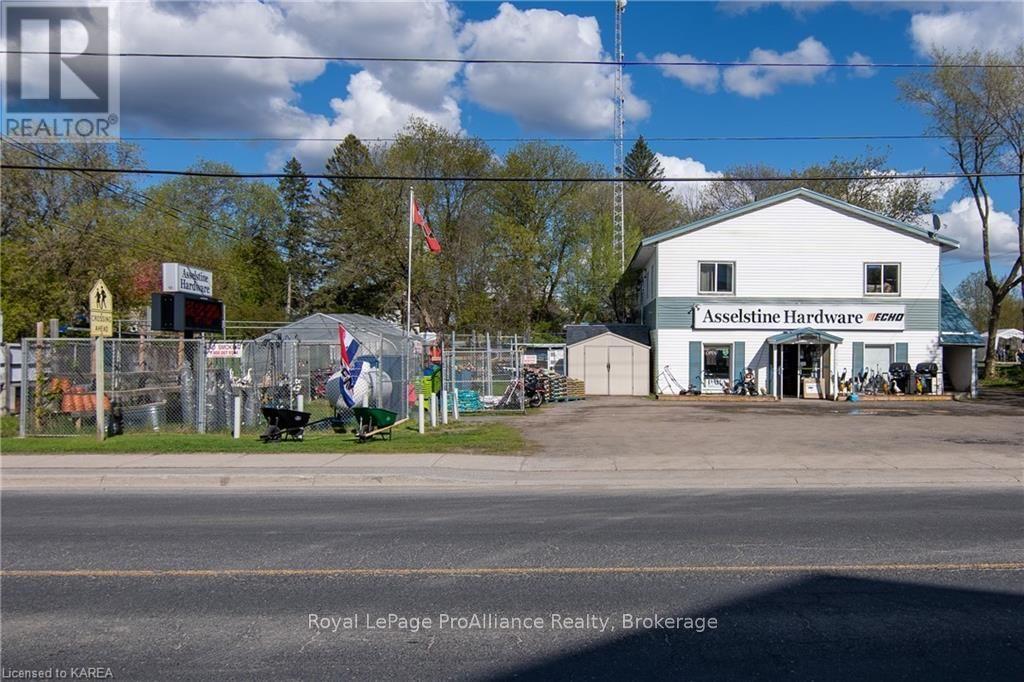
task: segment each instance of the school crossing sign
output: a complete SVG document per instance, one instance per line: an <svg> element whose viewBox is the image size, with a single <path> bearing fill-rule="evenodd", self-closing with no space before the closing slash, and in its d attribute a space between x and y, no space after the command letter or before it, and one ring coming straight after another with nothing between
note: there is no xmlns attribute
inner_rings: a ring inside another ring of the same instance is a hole
<svg viewBox="0 0 1024 682"><path fill-rule="evenodd" d="M113 300L112 295L102 279L98 279L89 293L90 323L90 337L113 337Z"/></svg>

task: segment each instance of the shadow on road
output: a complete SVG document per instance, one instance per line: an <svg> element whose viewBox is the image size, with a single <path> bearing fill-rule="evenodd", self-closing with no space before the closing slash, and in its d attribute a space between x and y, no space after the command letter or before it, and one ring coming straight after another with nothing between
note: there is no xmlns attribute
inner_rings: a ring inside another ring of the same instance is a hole
<svg viewBox="0 0 1024 682"><path fill-rule="evenodd" d="M1019 679L1024 666L1024 595L825 575L815 575L698 613L672 615L716 617L719 629L700 633L684 630L648 630L631 632L614 640L503 675L496 679L634 679L657 678L690 679L807 679L832 680L895 679Z"/></svg>

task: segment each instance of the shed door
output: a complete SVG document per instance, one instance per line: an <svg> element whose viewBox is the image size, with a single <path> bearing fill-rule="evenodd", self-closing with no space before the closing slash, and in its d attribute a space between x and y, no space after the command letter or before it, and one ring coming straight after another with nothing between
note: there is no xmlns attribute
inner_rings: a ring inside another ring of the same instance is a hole
<svg viewBox="0 0 1024 682"><path fill-rule="evenodd" d="M608 382L610 395L633 395L633 348L628 346L608 347Z"/></svg>
<svg viewBox="0 0 1024 682"><path fill-rule="evenodd" d="M608 395L609 389L608 356L608 348L599 346L585 346L584 351L584 369L585 393L589 395Z"/></svg>

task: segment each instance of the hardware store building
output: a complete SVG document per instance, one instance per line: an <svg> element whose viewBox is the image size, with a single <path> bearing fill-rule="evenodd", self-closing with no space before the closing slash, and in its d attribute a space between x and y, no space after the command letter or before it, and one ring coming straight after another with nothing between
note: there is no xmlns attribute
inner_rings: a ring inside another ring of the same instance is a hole
<svg viewBox="0 0 1024 682"><path fill-rule="evenodd" d="M942 234L898 221L806 189L797 189L643 239L628 267L637 272L640 321L650 329L654 390L659 393L676 392L675 386L701 386L705 392L721 391L727 381L737 382L749 367L756 374L757 386L778 397L802 395L811 381L823 397L835 396L842 373L886 372L892 362L937 363L941 384L944 364L951 390L968 391L974 387L973 357L981 338L964 321L951 297L943 301L940 254L958 248L958 242Z"/></svg>

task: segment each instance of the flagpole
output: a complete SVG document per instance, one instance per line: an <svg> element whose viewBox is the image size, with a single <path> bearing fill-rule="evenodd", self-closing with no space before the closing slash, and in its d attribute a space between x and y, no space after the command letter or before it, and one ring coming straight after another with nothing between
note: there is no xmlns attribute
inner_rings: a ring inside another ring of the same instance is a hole
<svg viewBox="0 0 1024 682"><path fill-rule="evenodd" d="M412 284L413 228L414 199L413 188L410 186L409 195L408 245L407 278L406 322L406 333L407 339L411 339L411 288Z"/></svg>
<svg viewBox="0 0 1024 682"><path fill-rule="evenodd" d="M413 189L410 185L409 192L408 254L407 267L406 327L404 358L405 386L402 391L406 394L401 397L404 403L407 399L409 388L410 375L414 370L412 360L410 356L411 332L411 294L412 272L412 254L413 220L414 202ZM408 415L408 406L406 401L403 415ZM422 418L420 422L422 434Z"/></svg>

